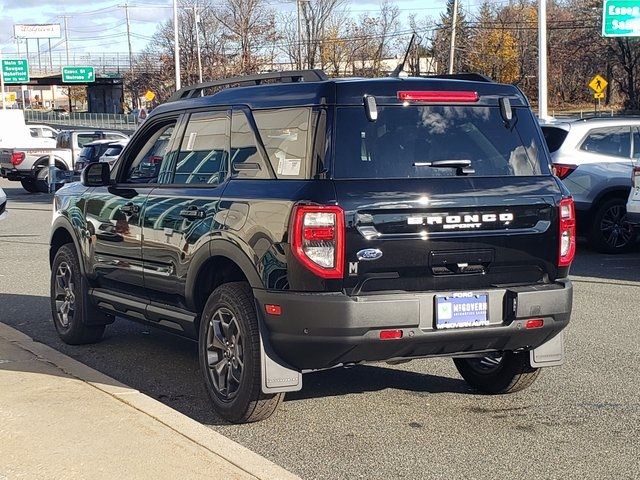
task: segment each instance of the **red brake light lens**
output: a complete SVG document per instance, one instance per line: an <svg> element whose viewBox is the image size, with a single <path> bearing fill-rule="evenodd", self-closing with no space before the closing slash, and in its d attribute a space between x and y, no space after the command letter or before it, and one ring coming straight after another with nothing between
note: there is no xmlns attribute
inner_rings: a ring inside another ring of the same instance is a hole
<svg viewBox="0 0 640 480"><path fill-rule="evenodd" d="M559 208L559 254L558 267L566 267L570 266L575 256L576 248L576 226L575 207L573 198L565 198L560 201Z"/></svg>
<svg viewBox="0 0 640 480"><path fill-rule="evenodd" d="M577 168L576 167L575 165L555 164L554 163L553 168L554 174L560 178L561 180L564 179Z"/></svg>
<svg viewBox="0 0 640 480"><path fill-rule="evenodd" d="M11 158L10 160L11 164L15 166L19 165L24 161L25 157L25 153L23 152L14 152L11 154Z"/></svg>
<svg viewBox="0 0 640 480"><path fill-rule="evenodd" d="M292 252L304 267L322 278L331 279L342 278L344 270L345 240L344 212L339 206L310 206L303 205L294 207L291 240Z"/></svg>
<svg viewBox="0 0 640 480"><path fill-rule="evenodd" d="M479 96L477 92L473 91L399 91L397 94L398 99L404 102L437 102L472 103L479 101Z"/></svg>

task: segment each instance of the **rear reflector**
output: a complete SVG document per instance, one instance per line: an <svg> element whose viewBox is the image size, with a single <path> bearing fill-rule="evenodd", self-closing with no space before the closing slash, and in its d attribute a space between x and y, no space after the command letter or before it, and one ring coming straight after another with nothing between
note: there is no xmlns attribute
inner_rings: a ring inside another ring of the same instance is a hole
<svg viewBox="0 0 640 480"><path fill-rule="evenodd" d="M399 91L397 94L398 99L404 102L409 102L413 101L418 102L439 102L472 103L479 101L479 96L477 92L471 91Z"/></svg>
<svg viewBox="0 0 640 480"><path fill-rule="evenodd" d="M564 179L576 169L576 165L558 164L554 164L553 167L553 171L556 176L562 180L563 179Z"/></svg>
<svg viewBox="0 0 640 480"><path fill-rule="evenodd" d="M530 319L532 320L527 320L525 324L525 329L535 329L543 327L544 323L544 319Z"/></svg>
<svg viewBox="0 0 640 480"><path fill-rule="evenodd" d="M282 309L280 305L270 304L266 304L265 307L266 314L278 316L282 314Z"/></svg>
<svg viewBox="0 0 640 480"><path fill-rule="evenodd" d="M572 197L561 199L559 207L559 254L558 267L564 267L570 266L574 258L576 250L576 222L574 201Z"/></svg>
<svg viewBox="0 0 640 480"><path fill-rule="evenodd" d="M381 332L380 330L379 338L382 340L388 340L399 339L403 337L403 331L401 330L382 330Z"/></svg>
<svg viewBox="0 0 640 480"><path fill-rule="evenodd" d="M24 161L25 157L25 153L23 152L14 152L11 154L11 158L10 160L11 164L15 166L19 165Z"/></svg>

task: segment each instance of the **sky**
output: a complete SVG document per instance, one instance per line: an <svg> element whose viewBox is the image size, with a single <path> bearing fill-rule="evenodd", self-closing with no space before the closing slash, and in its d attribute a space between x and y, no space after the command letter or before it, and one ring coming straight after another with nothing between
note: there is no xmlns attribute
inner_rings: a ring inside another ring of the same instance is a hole
<svg viewBox="0 0 640 480"><path fill-rule="evenodd" d="M128 53L124 4L126 0L97 0L90 2L86 0L3 0L0 4L0 48L5 55L14 56L19 49L13 36L13 25L19 23L63 23L63 16L68 15L69 46L71 54L94 53L102 53L113 54L117 52L124 54ZM142 51L160 24L172 16L172 0L128 0L131 24L132 42L132 51L137 52ZM411 13L417 14L420 18L429 17L438 18L447 0L396 0L404 18ZM358 16L367 12L375 13L379 4L374 0L347 0L352 14ZM295 6L294 0L266 0L277 11L293 10ZM65 54L64 39L52 40L52 51L55 56ZM461 4L469 9L475 9L483 0L460 0ZM36 51L36 40L30 40L29 47L32 54ZM48 51L47 40L41 40L41 52ZM19 47L21 53L25 51L24 39ZM504 3L504 0L492 0L496 3Z"/></svg>

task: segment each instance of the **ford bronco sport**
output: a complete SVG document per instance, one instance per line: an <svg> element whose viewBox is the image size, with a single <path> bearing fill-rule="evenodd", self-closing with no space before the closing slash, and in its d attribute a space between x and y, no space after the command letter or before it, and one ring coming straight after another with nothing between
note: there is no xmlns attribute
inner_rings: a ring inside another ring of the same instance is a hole
<svg viewBox="0 0 640 480"><path fill-rule="evenodd" d="M320 70L263 74L201 84L178 91L169 102L155 109L128 144L111 172L107 163L90 164L82 173L82 182L67 185L56 194L51 242L51 304L55 327L65 343L97 342L117 315L140 321L198 340L200 367L216 413L231 422L250 422L270 417L287 391L300 390L304 372L363 362L400 361L437 356L452 357L463 378L476 390L493 394L515 392L533 383L541 368L563 363L562 330L569 324L573 288L567 277L575 251L575 216L572 198L550 170L548 149L526 99L518 89L474 75L423 78L329 79Z"/></svg>

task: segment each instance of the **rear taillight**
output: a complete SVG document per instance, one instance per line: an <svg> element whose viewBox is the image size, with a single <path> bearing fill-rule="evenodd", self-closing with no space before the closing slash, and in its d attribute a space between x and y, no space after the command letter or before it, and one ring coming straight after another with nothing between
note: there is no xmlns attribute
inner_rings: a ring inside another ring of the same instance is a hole
<svg viewBox="0 0 640 480"><path fill-rule="evenodd" d="M640 188L640 166L634 166L632 172L632 184L634 188Z"/></svg>
<svg viewBox="0 0 640 480"><path fill-rule="evenodd" d="M306 206L296 206L293 211L293 220L291 242L292 251L295 256L304 266L315 274L323 278L332 279L343 277L345 241L344 212L339 206Z"/></svg>
<svg viewBox="0 0 640 480"><path fill-rule="evenodd" d="M11 159L10 161L12 165L17 166L21 164L25 159L25 153L23 152L13 152L11 155Z"/></svg>
<svg viewBox="0 0 640 480"><path fill-rule="evenodd" d="M576 167L575 165L559 164L554 164L553 167L554 174L560 178L561 180L564 179L577 168Z"/></svg>
<svg viewBox="0 0 640 480"><path fill-rule="evenodd" d="M559 231L560 235L559 246L559 254L558 267L564 267L570 266L574 258L576 250L576 227L575 208L573 198L565 198L560 201L559 210Z"/></svg>

